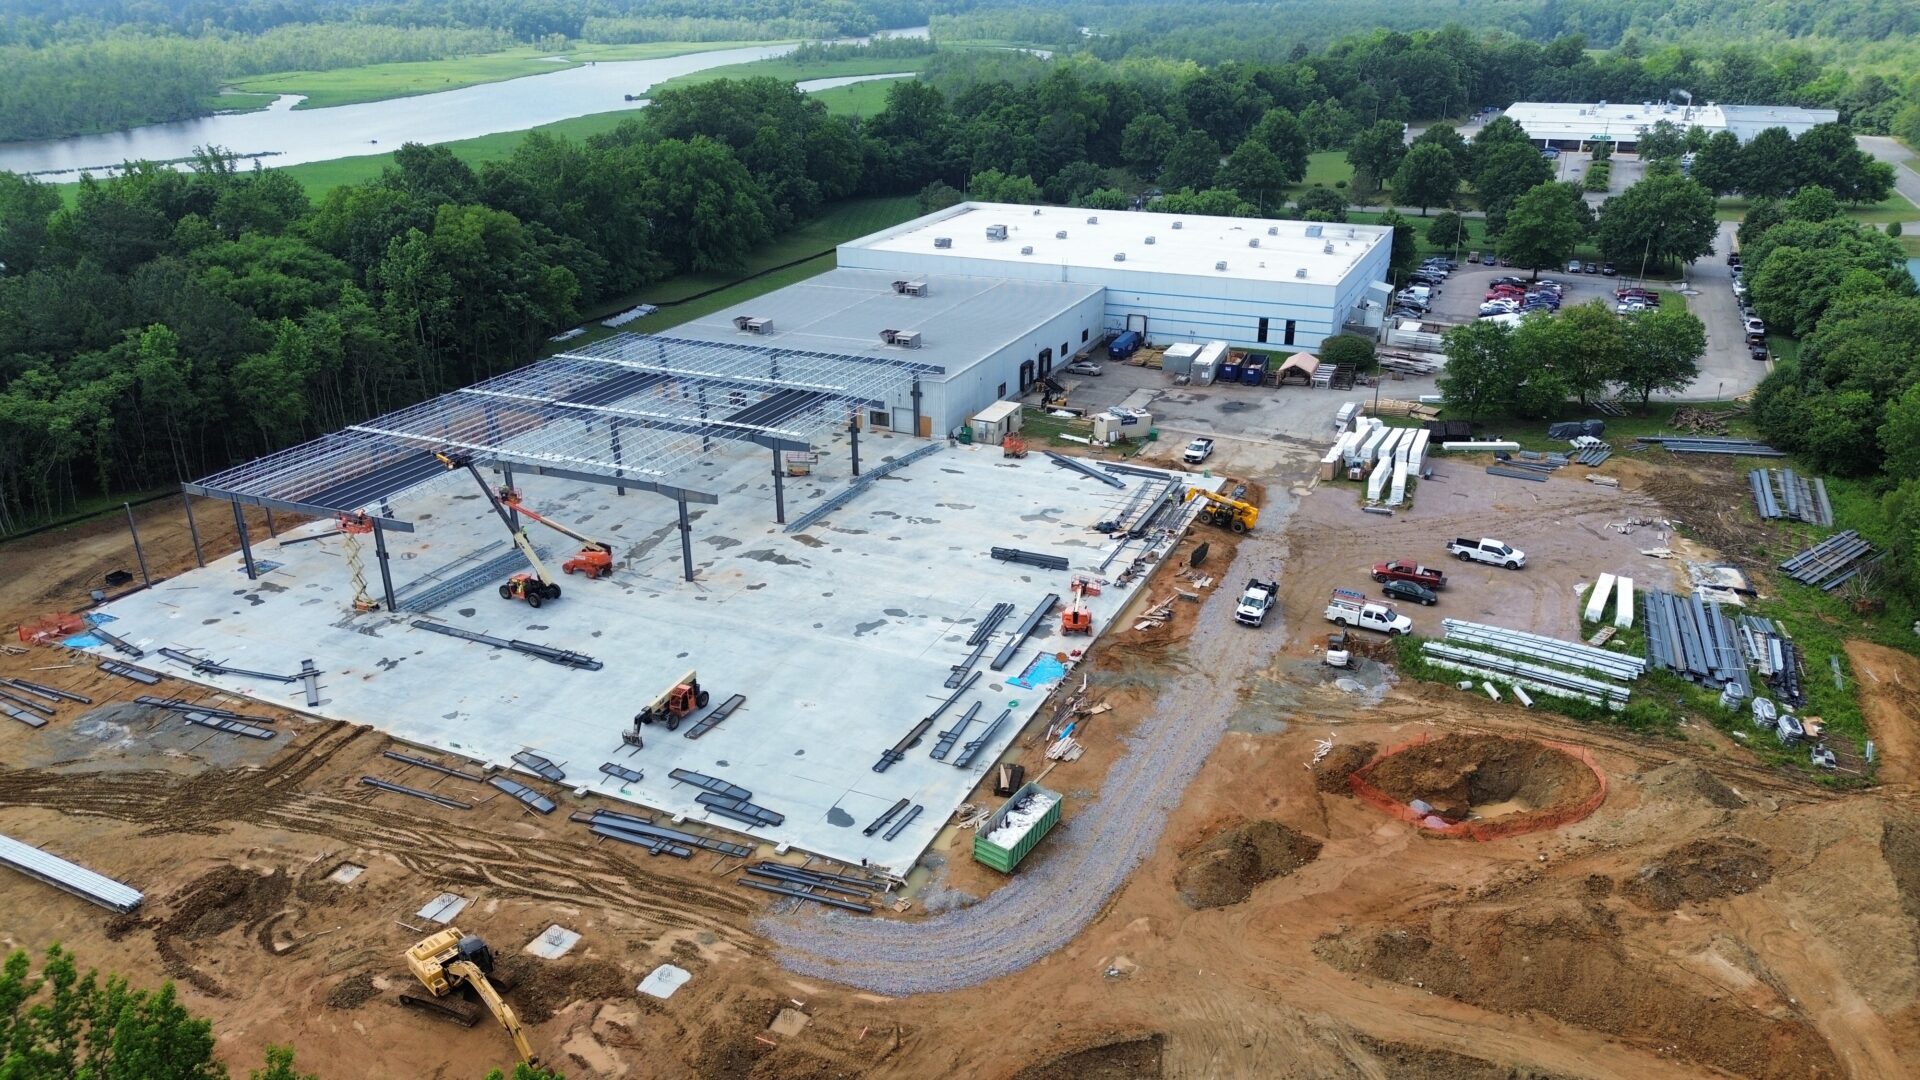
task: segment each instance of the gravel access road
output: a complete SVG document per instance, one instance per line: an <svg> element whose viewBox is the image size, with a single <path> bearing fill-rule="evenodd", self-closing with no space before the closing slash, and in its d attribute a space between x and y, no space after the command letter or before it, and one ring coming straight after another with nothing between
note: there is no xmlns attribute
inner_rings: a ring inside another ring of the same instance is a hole
<svg viewBox="0 0 1920 1080"><path fill-rule="evenodd" d="M824 911L761 919L757 929L781 947L781 963L795 972L894 996L961 989L1019 970L1064 946L1089 924L1153 848L1185 790L1220 739L1236 706L1237 673L1261 670L1287 639L1279 619L1254 632L1234 623L1235 591L1221 584L1205 601L1188 643L1191 663L1159 698L1101 784L1097 798L1058 825L1036 854L988 898L974 905L911 923ZM1263 507L1260 530L1242 539L1232 566L1214 575L1222 583L1269 572L1285 558L1284 525L1297 503L1280 477L1267 477L1268 506Z"/></svg>

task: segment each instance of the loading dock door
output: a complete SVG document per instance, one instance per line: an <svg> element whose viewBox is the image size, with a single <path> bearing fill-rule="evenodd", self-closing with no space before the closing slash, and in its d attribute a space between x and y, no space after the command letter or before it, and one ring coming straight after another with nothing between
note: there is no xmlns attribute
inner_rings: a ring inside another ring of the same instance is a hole
<svg viewBox="0 0 1920 1080"><path fill-rule="evenodd" d="M1127 314L1125 330L1138 332L1144 340L1147 330L1147 317L1143 314Z"/></svg>

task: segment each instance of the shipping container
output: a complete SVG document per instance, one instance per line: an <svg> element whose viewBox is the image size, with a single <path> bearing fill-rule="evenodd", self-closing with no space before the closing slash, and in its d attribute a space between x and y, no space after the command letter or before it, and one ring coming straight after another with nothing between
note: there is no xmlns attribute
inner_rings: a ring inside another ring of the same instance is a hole
<svg viewBox="0 0 1920 1080"><path fill-rule="evenodd" d="M1004 873L1010 873L1061 820L1062 797L1059 793L1043 788L1036 782L1029 782L1023 786L976 831L973 849L975 860ZM1008 846L992 843L986 838L1004 823L1009 813L1027 799L1036 794L1052 799L1052 804L1038 820Z"/></svg>
<svg viewBox="0 0 1920 1080"><path fill-rule="evenodd" d="M1167 347L1163 355L1161 369L1170 376L1189 375L1193 360L1202 349L1198 343L1178 343Z"/></svg>

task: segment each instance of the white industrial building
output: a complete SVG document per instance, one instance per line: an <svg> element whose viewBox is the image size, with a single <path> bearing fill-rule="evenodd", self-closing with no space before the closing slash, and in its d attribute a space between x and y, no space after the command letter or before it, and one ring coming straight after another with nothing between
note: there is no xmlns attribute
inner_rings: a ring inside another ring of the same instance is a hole
<svg viewBox="0 0 1920 1080"><path fill-rule="evenodd" d="M1684 131L1697 126L1711 134L1724 130L1733 132L1743 143L1767 128L1781 127L1796 137L1816 125L1838 121L1837 110L1774 106L1727 105L1710 102L1698 105L1666 102L1610 103L1605 101L1592 104L1566 103L1515 103L1504 114L1522 127L1534 143L1542 147L1569 150L1588 150L1596 142L1609 142L1623 152L1633 152L1642 133L1663 119Z"/></svg>
<svg viewBox="0 0 1920 1080"><path fill-rule="evenodd" d="M1251 350L1311 351L1350 324L1377 328L1389 294L1385 281L1391 252L1390 230L1383 227L965 202L840 246L837 269L674 329L676 337L815 353L907 359L922 369L911 393L868 411L867 425L930 435L951 433L993 401L1019 396L1112 331L1137 330L1152 344L1216 341Z"/></svg>

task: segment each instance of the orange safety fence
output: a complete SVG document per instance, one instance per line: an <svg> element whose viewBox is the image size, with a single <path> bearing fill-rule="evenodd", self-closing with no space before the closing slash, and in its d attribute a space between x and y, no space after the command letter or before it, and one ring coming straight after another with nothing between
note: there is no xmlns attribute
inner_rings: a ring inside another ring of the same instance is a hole
<svg viewBox="0 0 1920 1080"><path fill-rule="evenodd" d="M18 640L28 644L56 644L65 639L86 632L91 626L80 616L63 613L56 613L22 624L17 631Z"/></svg>
<svg viewBox="0 0 1920 1080"><path fill-rule="evenodd" d="M1527 812L1484 822L1468 821L1450 823L1432 813L1424 814L1373 785L1369 779L1376 767L1394 755L1430 741L1430 737L1423 736L1386 751L1349 776L1348 783L1356 798L1416 827L1426 834L1446 838L1469 839L1484 842L1561 827L1586 818L1603 804L1607 795L1607 780L1586 748L1541 740L1541 744L1562 752L1583 763L1594 775L1598 788L1591 796L1577 803Z"/></svg>

